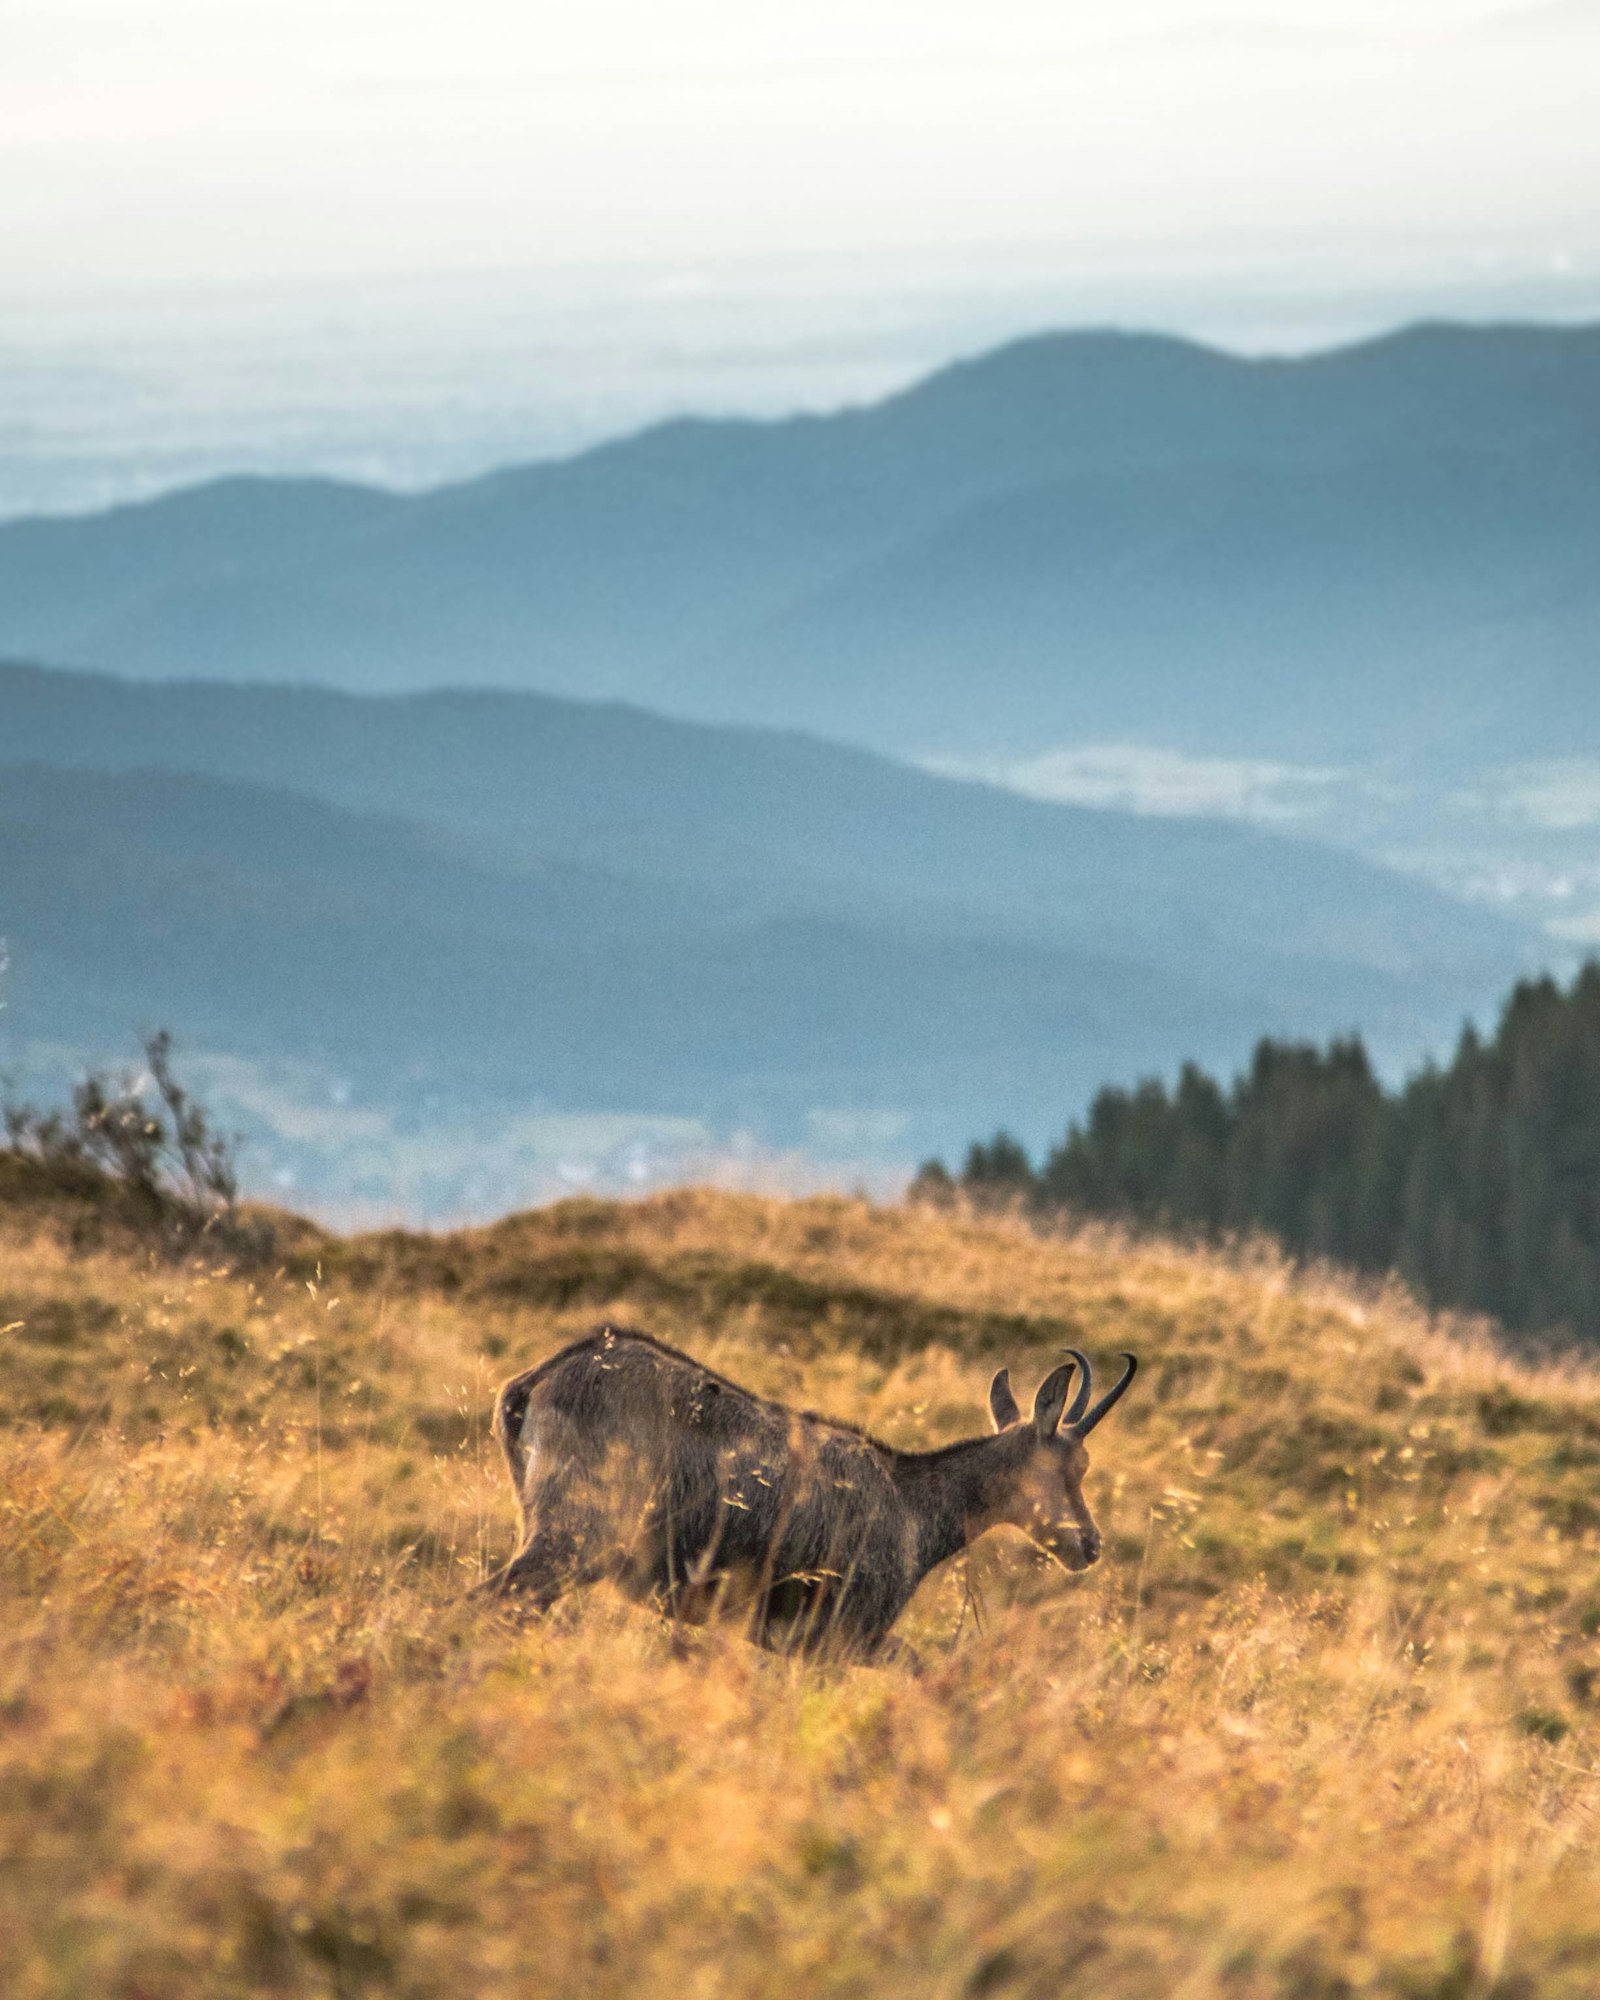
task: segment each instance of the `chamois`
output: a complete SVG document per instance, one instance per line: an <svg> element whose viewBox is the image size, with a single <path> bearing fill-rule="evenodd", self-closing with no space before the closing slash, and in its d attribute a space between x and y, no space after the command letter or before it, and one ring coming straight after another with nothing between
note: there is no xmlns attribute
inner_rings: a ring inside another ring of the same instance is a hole
<svg viewBox="0 0 1600 2000"><path fill-rule="evenodd" d="M995 1432L925 1452L900 1451L843 1422L767 1401L647 1334L604 1325L502 1386L493 1419L522 1512L522 1541L516 1556L479 1588L492 1596L518 1594L542 1610L571 1588L607 1577L676 1618L699 1620L716 1604L744 1612L752 1638L777 1649L877 1652L923 1577L994 1525L1013 1523L1073 1570L1098 1561L1102 1539L1083 1497L1087 1437L1130 1386L1138 1361L1125 1353L1123 1375L1092 1409L1090 1362L1076 1349L1042 1383L1025 1423L1003 1368L988 1392Z"/></svg>

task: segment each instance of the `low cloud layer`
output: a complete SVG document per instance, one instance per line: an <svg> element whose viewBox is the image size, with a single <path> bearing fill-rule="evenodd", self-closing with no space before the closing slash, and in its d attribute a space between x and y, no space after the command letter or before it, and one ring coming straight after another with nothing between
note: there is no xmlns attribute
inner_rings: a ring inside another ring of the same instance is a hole
<svg viewBox="0 0 1600 2000"><path fill-rule="evenodd" d="M1333 790L1353 783L1352 773L1263 760L1199 757L1146 744L1110 744L1057 748L1026 759L931 760L930 767L947 775L976 778L1043 800L1167 816L1225 816L1280 824L1315 819L1326 810Z"/></svg>

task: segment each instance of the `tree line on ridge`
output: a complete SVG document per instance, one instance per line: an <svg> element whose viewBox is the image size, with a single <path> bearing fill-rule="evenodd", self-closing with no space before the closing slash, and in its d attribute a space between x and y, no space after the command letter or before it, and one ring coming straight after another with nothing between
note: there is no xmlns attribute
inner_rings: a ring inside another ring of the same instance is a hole
<svg viewBox="0 0 1600 2000"><path fill-rule="evenodd" d="M1157 1079L1103 1091L1036 1170L1022 1146L1004 1131L970 1148L958 1178L930 1160L912 1185L916 1197L937 1200L960 1189L978 1205L1022 1205L1040 1214L1068 1213L1212 1238L1264 1230L1298 1257L1331 1259L1370 1273L1396 1273L1432 1305L1493 1315L1508 1328L1600 1343L1600 962L1593 962L1564 990L1548 977L1518 984L1489 1040L1467 1026L1448 1068L1429 1066L1393 1092L1378 1081L1359 1036L1333 1040L1326 1048L1263 1039L1246 1071L1227 1089L1190 1063L1171 1089Z"/></svg>

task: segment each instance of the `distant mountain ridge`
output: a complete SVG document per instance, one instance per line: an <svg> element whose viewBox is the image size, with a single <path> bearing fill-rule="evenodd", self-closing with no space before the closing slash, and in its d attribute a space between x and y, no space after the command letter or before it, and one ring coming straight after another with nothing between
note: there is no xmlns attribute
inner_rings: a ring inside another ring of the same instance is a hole
<svg viewBox="0 0 1600 2000"><path fill-rule="evenodd" d="M151 676L310 681L362 690L491 685L625 699L693 717L802 727L904 753L1033 749L1052 741L1156 739L1180 749L1320 759L1421 759L1467 768L1489 756L1555 754L1600 720L1592 663L1600 628L1600 329L1430 326L1296 360L1243 360L1165 337L1108 333L1041 336L959 365L872 407L778 422L681 420L586 453L407 498L324 482L229 481L99 516L0 524L0 651Z"/></svg>
<svg viewBox="0 0 1600 2000"><path fill-rule="evenodd" d="M1347 855L1228 823L1168 821L1042 804L805 737L671 721L624 707L497 693L364 698L309 689L128 681L16 667L0 669L0 930L10 946L5 1039L115 1049L137 1028L167 1022L199 1048L259 1063L306 1062L398 1116L472 1121L526 1107L701 1119L777 1147L803 1144L818 1121L876 1120L889 1158L909 1159L998 1117L1035 1140L1101 1083L1193 1056L1231 1062L1264 1030L1325 1034L1359 1024L1391 1063L1440 1047L1534 955L1527 933Z"/></svg>
<svg viewBox="0 0 1600 2000"><path fill-rule="evenodd" d="M656 885L728 921L819 909L937 934L1073 939L1151 962L1225 962L1230 951L1252 961L1244 988L1259 992L1265 959L1447 978L1523 941L1520 932L1394 874L1319 846L1222 820L1176 821L1043 803L799 734L689 723L614 704L476 690L372 699L306 688L148 682L0 665L0 735L7 757L65 769L196 773L306 794L353 814L390 816L502 873L575 866Z"/></svg>

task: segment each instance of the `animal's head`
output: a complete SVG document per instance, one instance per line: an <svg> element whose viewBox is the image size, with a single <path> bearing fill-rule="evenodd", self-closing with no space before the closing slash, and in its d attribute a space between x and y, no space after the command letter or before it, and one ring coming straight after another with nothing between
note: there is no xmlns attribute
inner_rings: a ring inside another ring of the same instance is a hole
<svg viewBox="0 0 1600 2000"><path fill-rule="evenodd" d="M1014 1450L1006 1455L1006 1477L994 1518L1017 1526L1071 1570L1085 1569L1099 1559L1102 1539L1083 1496L1083 1481L1090 1465L1085 1440L1127 1390L1139 1365L1132 1353L1123 1353L1124 1371L1117 1383L1091 1408L1092 1376L1088 1358L1076 1350L1068 1350L1069 1359L1047 1377L1038 1389L1030 1418L1024 1420L1004 1368L995 1375L988 1396L995 1430L1014 1438ZM1075 1373L1079 1379L1069 1407L1068 1399Z"/></svg>

